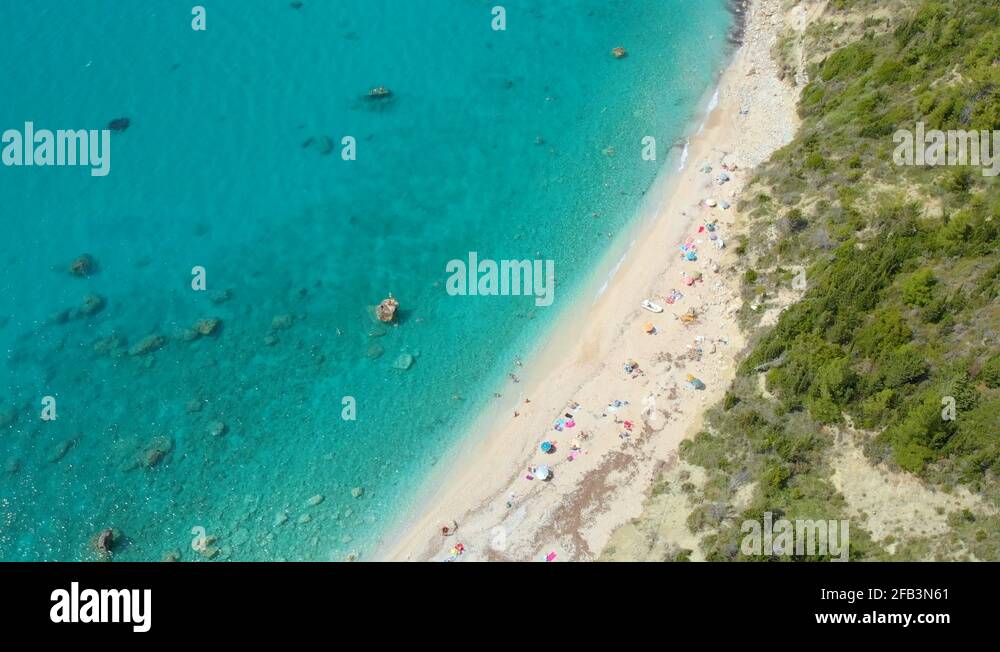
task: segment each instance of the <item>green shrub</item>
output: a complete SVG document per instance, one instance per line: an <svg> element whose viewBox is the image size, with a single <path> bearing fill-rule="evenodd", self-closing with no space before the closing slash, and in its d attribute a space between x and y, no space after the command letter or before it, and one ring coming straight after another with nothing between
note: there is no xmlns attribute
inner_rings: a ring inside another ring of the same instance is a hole
<svg viewBox="0 0 1000 652"><path fill-rule="evenodd" d="M1000 388L1000 354L995 354L989 358L980 371L980 377L987 386L994 389Z"/></svg>
<svg viewBox="0 0 1000 652"><path fill-rule="evenodd" d="M911 275L902 285L902 293L904 302L912 306L925 306L931 301L933 289L937 281L932 271L928 269L923 269Z"/></svg>

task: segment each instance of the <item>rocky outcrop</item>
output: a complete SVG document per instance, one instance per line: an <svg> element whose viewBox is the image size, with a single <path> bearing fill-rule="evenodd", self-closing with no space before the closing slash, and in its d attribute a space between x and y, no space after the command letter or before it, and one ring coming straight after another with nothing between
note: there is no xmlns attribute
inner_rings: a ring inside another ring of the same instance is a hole
<svg viewBox="0 0 1000 652"><path fill-rule="evenodd" d="M397 300L390 293L388 297L378 304L376 308L376 316L380 322L389 323L394 321L399 304Z"/></svg>

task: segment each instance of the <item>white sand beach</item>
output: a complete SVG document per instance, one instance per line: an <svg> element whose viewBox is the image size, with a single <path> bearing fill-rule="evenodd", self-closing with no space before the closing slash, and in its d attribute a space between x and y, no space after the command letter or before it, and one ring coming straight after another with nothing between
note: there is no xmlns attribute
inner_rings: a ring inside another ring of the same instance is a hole
<svg viewBox="0 0 1000 652"><path fill-rule="evenodd" d="M699 132L691 136L686 168L661 175L663 201L600 298L561 319L556 331L524 367L517 390L522 395L515 411L481 420L460 453L450 459L447 478L434 487L418 512L376 553L378 559L423 561L440 560L582 561L596 559L616 528L639 515L644 499L660 468L675 462L680 441L697 433L704 409L719 400L733 376L736 356L745 343L733 315L741 306L738 275L731 269L740 217L735 204L751 170L792 138L799 124L794 110L803 78L780 80L770 52L783 28L805 29L807 15L799 6L786 12L778 0L754 0L748 12L745 36L718 85L718 102ZM551 468L552 477L544 482L528 470L541 464ZM685 260L679 247L691 239L698 260ZM647 298L665 308L657 315L639 306ZM704 390L688 387L689 374L704 382ZM539 448L544 439L553 443L556 451L546 454ZM553 427L559 418L573 422L559 430ZM456 525L458 530L444 537L442 527ZM638 362L638 370L626 373L628 361ZM684 296L669 304L672 289ZM689 322L681 318L691 310L696 318ZM713 235L727 244L720 250ZM702 276L689 286L686 277ZM452 551L461 543L461 555Z"/></svg>

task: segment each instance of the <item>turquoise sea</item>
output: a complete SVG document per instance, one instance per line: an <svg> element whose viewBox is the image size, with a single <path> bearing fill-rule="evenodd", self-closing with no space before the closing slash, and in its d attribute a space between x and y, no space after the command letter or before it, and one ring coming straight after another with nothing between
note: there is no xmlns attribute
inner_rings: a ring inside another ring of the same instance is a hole
<svg viewBox="0 0 1000 652"><path fill-rule="evenodd" d="M0 4L5 36L0 72L0 129L103 129L112 119L129 118L128 128L111 136L111 174L94 178L82 167L0 167L0 560L96 560L90 541L103 528L116 528L115 560L159 560L172 551L183 560L331 560L369 557L379 537L411 509L422 483L479 412L505 390L508 374L578 293L602 255L638 212L644 194L672 155L730 51L725 37L735 21L724 0L302 0L204 0L207 30L192 30L192 1L41 0ZM553 307L536 307L531 297L453 297L445 293L446 261L467 258L471 250L488 259L553 259L558 280ZM371 307L391 292L402 303L399 325L385 326L373 320ZM205 317L222 320L214 334L190 340L191 325ZM85 252L97 263L91 274L74 277L69 264ZM506 31L491 30L491 7L506 7ZM657 139L657 162L639 157L646 134ZM357 160L341 160L341 138L356 138ZM206 269L207 291L191 289L194 266ZM163 337L158 349L138 355L139 344L150 335ZM56 398L56 420L40 418L46 395ZM215 538L204 555L191 546L201 531ZM344 396L356 400L356 420L342 419ZM364 97L376 85L393 91L387 100ZM616 45L628 49L624 59L610 56Z"/></svg>

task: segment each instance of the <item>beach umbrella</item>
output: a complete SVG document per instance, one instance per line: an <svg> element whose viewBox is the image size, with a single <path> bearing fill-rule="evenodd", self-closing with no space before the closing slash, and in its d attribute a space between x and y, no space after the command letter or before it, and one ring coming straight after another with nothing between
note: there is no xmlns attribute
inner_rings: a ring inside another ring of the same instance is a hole
<svg viewBox="0 0 1000 652"><path fill-rule="evenodd" d="M540 465L536 468L535 473L536 477L542 480L546 480L550 475L550 469L544 465Z"/></svg>
<svg viewBox="0 0 1000 652"><path fill-rule="evenodd" d="M551 445L553 444L549 441L547 440L542 442L540 447L541 451L547 453L551 451L553 446Z"/></svg>

